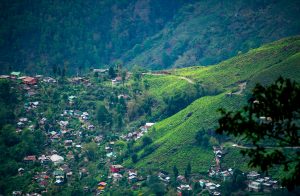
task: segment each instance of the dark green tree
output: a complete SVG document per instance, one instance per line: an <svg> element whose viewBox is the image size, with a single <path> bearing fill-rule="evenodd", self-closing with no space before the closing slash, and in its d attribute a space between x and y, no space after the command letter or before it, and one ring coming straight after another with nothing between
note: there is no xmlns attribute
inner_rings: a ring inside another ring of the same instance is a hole
<svg viewBox="0 0 300 196"><path fill-rule="evenodd" d="M98 72L95 72L93 76L96 78L100 77L99 76Z"/></svg>
<svg viewBox="0 0 300 196"><path fill-rule="evenodd" d="M190 161L187 165L186 169L185 170L185 178L188 179L190 178L191 170L191 164Z"/></svg>
<svg viewBox="0 0 300 196"><path fill-rule="evenodd" d="M96 159L97 155L97 144L92 142L88 143L84 146L86 154L89 160L94 161Z"/></svg>
<svg viewBox="0 0 300 196"><path fill-rule="evenodd" d="M132 67L132 72L133 78L135 81L139 81L140 80L142 76L142 72L146 70L143 70L143 68L137 65L134 65L133 69Z"/></svg>
<svg viewBox="0 0 300 196"><path fill-rule="evenodd" d="M161 183L158 177L153 175L151 175L148 177L147 184L150 189L155 195L160 196L164 195L166 191L166 189L165 185Z"/></svg>
<svg viewBox="0 0 300 196"><path fill-rule="evenodd" d="M165 68L166 67L170 66L172 62L170 56L165 52L163 52L162 54L161 61L162 59L162 64Z"/></svg>
<svg viewBox="0 0 300 196"><path fill-rule="evenodd" d="M96 118L100 125L104 126L111 123L111 116L107 109L106 108L103 104L99 104L97 108L96 117Z"/></svg>
<svg viewBox="0 0 300 196"><path fill-rule="evenodd" d="M57 68L56 72L58 76L60 76L62 72L60 67L57 67Z"/></svg>
<svg viewBox="0 0 300 196"><path fill-rule="evenodd" d="M127 71L122 71L121 75L122 79L122 84L124 85L126 79Z"/></svg>
<svg viewBox="0 0 300 196"><path fill-rule="evenodd" d="M67 70L67 67L65 65L62 69L61 73L61 77L64 78L66 74Z"/></svg>
<svg viewBox="0 0 300 196"><path fill-rule="evenodd" d="M189 175L190 173L191 175L191 168L192 170L191 165L191 163L189 162L187 166L187 169L186 169Z"/></svg>
<svg viewBox="0 0 300 196"><path fill-rule="evenodd" d="M115 78L116 77L116 73L114 68L112 67L110 67L108 73L109 77L111 78Z"/></svg>
<svg viewBox="0 0 300 196"><path fill-rule="evenodd" d="M203 137L205 133L203 129L199 131L198 130L195 136L196 143L199 145L202 145Z"/></svg>
<svg viewBox="0 0 300 196"><path fill-rule="evenodd" d="M146 136L142 138L142 142L143 146L146 146L152 143L152 139L150 137Z"/></svg>
<svg viewBox="0 0 300 196"><path fill-rule="evenodd" d="M177 176L178 178L179 173L178 169L175 164L173 167L173 172L175 180L176 180Z"/></svg>
<svg viewBox="0 0 300 196"><path fill-rule="evenodd" d="M133 163L136 163L138 161L138 157L136 153L135 153L131 155L131 159Z"/></svg>
<svg viewBox="0 0 300 196"><path fill-rule="evenodd" d="M146 80L143 80L145 90L148 91L150 87L149 81L145 79Z"/></svg>
<svg viewBox="0 0 300 196"><path fill-rule="evenodd" d="M222 134L232 135L236 137L243 137L245 141L252 145L240 151L244 154L250 157L249 165L253 167L260 167L262 171L266 172L271 168L275 166L284 168L286 174L282 179L282 184L291 190L296 186L300 184L300 129L299 125L300 115L300 85L288 79L284 79L280 77L275 83L267 87L257 84L253 90L253 94L248 103L242 110L234 112L228 112L223 109L220 109L222 116L219 120L219 127L216 132Z"/></svg>
<svg viewBox="0 0 300 196"><path fill-rule="evenodd" d="M123 126L124 125L123 118L121 114L120 113L117 117L117 128L120 130Z"/></svg>
<svg viewBox="0 0 300 196"><path fill-rule="evenodd" d="M57 70L57 66L55 65L53 65L52 68L53 75L56 76Z"/></svg>
<svg viewBox="0 0 300 196"><path fill-rule="evenodd" d="M8 147L14 146L15 145L19 143L20 141L20 139L16 133L15 129L10 125L5 125L0 131L0 138L1 144L3 144L7 146Z"/></svg>

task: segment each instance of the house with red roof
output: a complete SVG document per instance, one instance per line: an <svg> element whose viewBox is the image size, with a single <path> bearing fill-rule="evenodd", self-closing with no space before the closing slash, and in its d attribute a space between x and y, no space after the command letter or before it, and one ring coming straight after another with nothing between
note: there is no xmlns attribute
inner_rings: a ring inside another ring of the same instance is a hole
<svg viewBox="0 0 300 196"><path fill-rule="evenodd" d="M37 83L37 79L32 77L26 77L22 79L22 81L24 84L31 85L36 85Z"/></svg>
<svg viewBox="0 0 300 196"><path fill-rule="evenodd" d="M26 162L35 162L37 160L35 155L32 155L24 157L23 161Z"/></svg>
<svg viewBox="0 0 300 196"><path fill-rule="evenodd" d="M125 168L121 165L111 165L110 167L110 171L113 173L117 173L121 171L121 170Z"/></svg>

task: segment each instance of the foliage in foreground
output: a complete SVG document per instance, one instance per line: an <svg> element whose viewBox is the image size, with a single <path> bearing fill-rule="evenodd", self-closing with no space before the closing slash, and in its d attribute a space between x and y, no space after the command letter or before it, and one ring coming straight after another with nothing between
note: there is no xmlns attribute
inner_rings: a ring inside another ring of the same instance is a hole
<svg viewBox="0 0 300 196"><path fill-rule="evenodd" d="M283 185L287 186L288 189L293 189L295 185L300 185L300 152L299 148L300 144L299 136L300 132L299 122L300 116L300 86L299 84L288 79L284 79L280 77L275 83L267 87L257 84L253 91L253 96L249 101L248 105L241 110L236 112L227 112L221 108L222 117L219 120L219 127L217 130L218 133L223 133L237 137L243 137L246 141L251 143L251 147L246 147L242 150L242 154L251 157L249 165L253 167L260 167L262 171L266 171L276 165L283 166L285 171L289 174L283 178Z"/></svg>

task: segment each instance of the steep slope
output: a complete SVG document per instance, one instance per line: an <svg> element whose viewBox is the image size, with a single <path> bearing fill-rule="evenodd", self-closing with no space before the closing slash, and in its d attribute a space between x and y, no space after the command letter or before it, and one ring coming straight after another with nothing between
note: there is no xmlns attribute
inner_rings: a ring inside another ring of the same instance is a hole
<svg viewBox="0 0 300 196"><path fill-rule="evenodd" d="M114 62L125 52L148 37L153 35L160 31L166 23L170 21L179 8L188 1L179 0L168 2L161 0L105 0L53 1L49 0L37 1L26 0L22 1L14 0L5 0L0 2L0 58L1 68L0 72L6 72L12 69L36 73L49 72L55 66L62 68L66 66L68 72L83 71L91 67L97 67Z"/></svg>
<svg viewBox="0 0 300 196"><path fill-rule="evenodd" d="M174 70L173 73L179 75L187 77L199 82L205 86L216 86L222 92L215 96L208 96L200 98L184 109L176 114L156 124L148 136L152 138L154 142L152 145L156 150L149 155L139 160L135 165L142 168L148 166L168 170L170 171L175 164L182 172L188 162L191 162L193 171L202 172L206 172L213 158L213 154L211 148L203 148L195 144L195 135L197 131L204 130L210 136L214 136L213 131L217 124L218 114L217 109L221 107L231 110L237 109L246 103L249 93L254 84L258 82L268 84L281 75L295 80L300 81L300 37L294 37L281 40L250 51L247 53L228 60L214 66L204 68L202 67L196 67ZM245 162L240 161L241 164L236 163L235 167L247 170ZM233 159L228 158L226 162L232 166L234 163ZM246 89L239 89L241 83L246 83ZM227 96L227 92L233 92L232 96ZM233 151L226 156L232 157ZM137 154L141 155L144 151L142 150ZM160 76L159 82L161 82L163 76ZM158 88L155 85L151 88ZM182 87L183 92L186 87ZM129 160L126 164L130 164ZM240 93L234 93L240 91ZM214 141L209 142L214 143Z"/></svg>
<svg viewBox="0 0 300 196"><path fill-rule="evenodd" d="M149 81L150 85L149 91L156 96L161 96L171 94L174 90L179 91L183 91L188 87L193 85L184 80L180 79L180 77L186 77L199 84L205 89L211 89L222 92L233 91L238 87L237 83L251 79L250 84L258 81L258 79L253 79L264 73L269 74L269 77L266 77L265 80L269 78L269 82L279 75L288 76L292 76L292 78L297 79L298 73L293 70L298 70L297 59L299 55L300 45L300 37L296 36L280 40L249 51L249 52L237 56L228 60L222 62L216 65L206 67L202 66L197 66L186 68L170 70L171 75L163 76L165 75L152 75L150 76L146 75L145 78ZM270 72L268 70L277 68L278 68L276 72ZM280 73L283 68L284 72Z"/></svg>
<svg viewBox="0 0 300 196"><path fill-rule="evenodd" d="M16 0L10 1L0 1L0 55L1 73L6 73L12 70L17 70L35 73L47 73L52 72L53 67L66 68L68 74L87 71L90 67L105 67L117 63L122 63L130 68L133 64L137 64L152 69L163 69L169 67L184 67L194 65L206 65L216 63L257 46L287 36L300 34L300 27L298 18L300 18L299 1L269 0L265 1L255 0L250 3L246 0L230 1L205 0L201 1L191 0L125 0L119 1L104 0L100 1L82 0L72 2L43 0L43 1Z"/></svg>
<svg viewBox="0 0 300 196"><path fill-rule="evenodd" d="M207 65L216 63L233 56L241 52L245 52L252 48L255 48L264 43L277 40L286 36L299 34L300 30L300 24L298 19L299 15L299 1L250 1L220 1L214 0L212 1L200 1L182 7L171 22L160 32L139 45L137 45L123 57L126 63L130 65L137 64L150 68L154 68L158 69L172 67L183 67L195 65Z"/></svg>

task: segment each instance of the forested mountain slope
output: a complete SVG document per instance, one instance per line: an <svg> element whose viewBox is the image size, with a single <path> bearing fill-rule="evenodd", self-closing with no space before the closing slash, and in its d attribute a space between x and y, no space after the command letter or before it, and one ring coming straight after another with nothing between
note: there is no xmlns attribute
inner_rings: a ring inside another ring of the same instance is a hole
<svg viewBox="0 0 300 196"><path fill-rule="evenodd" d="M299 2L294 1L219 1L201 1L182 7L175 16L171 23L167 24L163 30L154 36L148 39L140 45L136 45L134 49L126 54L124 59L128 58L128 64L138 64L157 69L172 67L183 67L195 65L205 65L214 64L228 58L257 47L264 43L277 40L285 36L298 34L300 29L299 22L296 18L299 17Z"/></svg>
<svg viewBox="0 0 300 196"><path fill-rule="evenodd" d="M153 69L161 69L173 67L182 67L194 65L207 65L216 63L262 44L288 36L299 34L300 30L299 18L300 14L299 1L295 0L286 1L282 0L250 1L243 0L231 1L212 1L178 0L166 1L162 0L82 1L51 1L47 0L39 1L24 0L26 1L0 1L0 56L1 72L6 73L12 70L17 70L38 73L52 72L52 67L66 68L68 73L84 72L91 67L101 67L118 63L122 63L129 68L135 64Z"/></svg>
<svg viewBox="0 0 300 196"><path fill-rule="evenodd" d="M172 75L187 77L196 82L200 82L204 89L213 86L217 89L218 94L210 96L205 96L195 101L183 110L168 118L156 124L148 136L152 138L153 144L137 153L141 157L135 165L141 168L149 167L158 168L171 171L175 164L182 172L188 163L191 162L193 171L205 173L209 168L209 164L213 159L213 152L209 146L221 144L217 135L215 135L214 130L217 125L218 114L216 109L223 108L233 110L241 108L246 102L249 97L249 93L256 83L269 84L280 76L293 79L299 82L300 78L300 37L293 37L275 42L250 51L248 53L235 57L216 65L208 67L195 67L173 70ZM157 83L172 83L168 78L171 76L152 76L148 78L150 82L150 92L156 92L155 88L160 92ZM245 161L234 162L229 152L224 162L230 167L235 167L247 170ZM202 131L209 143L207 147L197 145L195 137L198 131ZM185 83L176 90L186 91L188 83ZM151 153L147 152L147 156L142 156L149 148L152 149ZM162 82L164 77L166 77L165 82ZM160 85L160 88L164 88L164 85ZM126 164L131 164L129 160ZM168 94L168 91L163 92ZM173 83L178 82L174 80Z"/></svg>
<svg viewBox="0 0 300 196"><path fill-rule="evenodd" d="M39 1L33 1L29 0L21 1L16 0L14 1L0 1L0 19L1 23L0 30L0 62L5 72L9 69L16 69L34 72L45 72L52 69L52 66L62 67L66 66L70 72L81 71L88 67L95 66L99 67L116 61L122 54L133 47L136 43L140 43L147 37L153 35L164 27L165 24L172 19L174 14L186 1L179 0L173 1L149 0L107 0L51 1L47 0Z"/></svg>

